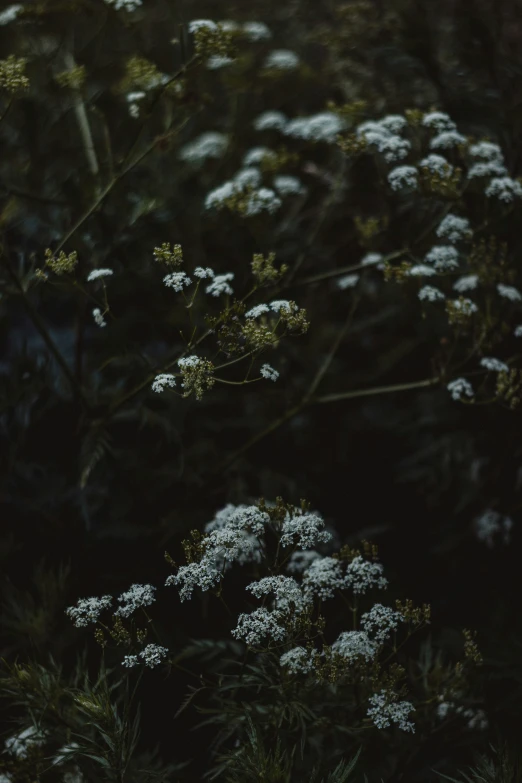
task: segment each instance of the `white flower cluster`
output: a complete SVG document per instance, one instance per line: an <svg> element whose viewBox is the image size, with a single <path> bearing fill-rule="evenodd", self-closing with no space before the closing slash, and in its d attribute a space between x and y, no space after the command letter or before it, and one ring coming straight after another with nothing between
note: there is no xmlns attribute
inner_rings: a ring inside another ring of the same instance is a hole
<svg viewBox="0 0 522 783"><path fill-rule="evenodd" d="M356 274L349 274L341 277L337 282L337 287L342 290L346 290L346 289L355 287L360 279L360 275Z"/></svg>
<svg viewBox="0 0 522 783"><path fill-rule="evenodd" d="M430 149L451 149L460 145L464 145L467 141L466 137L461 134L458 131L453 130L449 131L445 131L432 138L430 142Z"/></svg>
<svg viewBox="0 0 522 783"><path fill-rule="evenodd" d="M128 107L130 116L135 119L140 116L140 102L146 97L146 93L143 91L132 91L126 94L126 100L129 105Z"/></svg>
<svg viewBox="0 0 522 783"><path fill-rule="evenodd" d="M244 36L249 40L254 42L257 41L270 39L272 35L271 31L265 23L253 21L244 23L239 29Z"/></svg>
<svg viewBox="0 0 522 783"><path fill-rule="evenodd" d="M320 516L314 513L298 513L296 508L296 513L286 518L282 526L282 533L280 542L283 547L297 544L300 548L305 549L313 548L317 543L330 541L332 537L331 533L325 530L324 521Z"/></svg>
<svg viewBox="0 0 522 783"><path fill-rule="evenodd" d="M206 287L205 292L215 297L221 296L222 294L231 295L233 294L233 290L229 284L229 283L234 277L234 273L225 273L227 274L217 275L214 276L211 283Z"/></svg>
<svg viewBox="0 0 522 783"><path fill-rule="evenodd" d="M93 318L97 326L101 327L105 327L106 326L106 322L100 308L94 308L92 312Z"/></svg>
<svg viewBox="0 0 522 783"><path fill-rule="evenodd" d="M376 265L382 263L383 257L381 253L374 252L370 252L363 257L360 262L362 266L367 266Z"/></svg>
<svg viewBox="0 0 522 783"><path fill-rule="evenodd" d="M449 271L458 268L458 251L451 245L436 245L426 255L424 261L428 264L432 264L437 272Z"/></svg>
<svg viewBox="0 0 522 783"><path fill-rule="evenodd" d="M409 189L416 190L418 183L418 173L415 167L406 165L397 167L388 174L388 181L392 189L395 190Z"/></svg>
<svg viewBox="0 0 522 783"><path fill-rule="evenodd" d="M294 578L286 576L279 575L266 577L256 582L249 584L246 589L250 591L255 597L260 598L265 595L274 595L274 609L280 611L287 612L292 610L299 611L303 610L309 602L309 598Z"/></svg>
<svg viewBox="0 0 522 783"><path fill-rule="evenodd" d="M279 175L274 178L273 185L276 191L283 197L294 195L302 195L306 193L306 188L298 178L290 175Z"/></svg>
<svg viewBox="0 0 522 783"><path fill-rule="evenodd" d="M205 209L215 208L219 210L225 207L228 199L242 195L246 195L246 202L244 206L244 214L248 217L256 216L265 211L272 215L282 206L282 202L274 190L264 187L258 187L261 181L261 174L257 169L249 168L241 171L232 179L207 194L205 201Z"/></svg>
<svg viewBox="0 0 522 783"><path fill-rule="evenodd" d="M189 163L198 164L208 159L219 159L224 155L228 145L228 137L220 132L210 131L202 134L193 141L185 145L179 150L179 158Z"/></svg>
<svg viewBox="0 0 522 783"><path fill-rule="evenodd" d="M361 626L371 640L378 645L382 645L389 637L391 632L397 629L400 622L404 619L401 613L381 604L375 604L370 611L362 615L361 620Z"/></svg>
<svg viewBox="0 0 522 783"><path fill-rule="evenodd" d="M363 123L357 127L356 132L357 136L364 138L368 145L375 146L382 155L387 163L397 162L406 158L411 148L411 143L407 140L398 135L407 125L406 119L399 115L390 115L379 121L370 121Z"/></svg>
<svg viewBox="0 0 522 783"><path fill-rule="evenodd" d="M332 651L340 655L350 663L355 663L358 659L363 658L368 662L374 659L377 652L376 645L372 642L364 631L348 631L341 633L337 640L332 645Z"/></svg>
<svg viewBox="0 0 522 783"><path fill-rule="evenodd" d="M447 384L447 388L451 395L453 400L460 401L465 397L472 398L474 397L474 392L472 386L465 378L458 378Z"/></svg>
<svg viewBox="0 0 522 783"><path fill-rule="evenodd" d="M425 264L419 264L411 267L407 272L408 276L415 277L427 277L434 276L437 274L435 269Z"/></svg>
<svg viewBox="0 0 522 783"><path fill-rule="evenodd" d="M370 707L367 712L368 717L370 717L377 728L382 729L390 727L393 724L397 725L401 730L414 733L415 729L414 724L408 720L409 714L415 710L412 704L406 701L397 701L395 695L384 690L373 695L369 700Z"/></svg>
<svg viewBox="0 0 522 783"><path fill-rule="evenodd" d="M447 132L456 130L456 125L446 113L436 111L425 114L422 121L422 125L426 128L436 131L438 133Z"/></svg>
<svg viewBox="0 0 522 783"><path fill-rule="evenodd" d="M491 549L494 545L496 538L500 537L505 545L510 542L513 521L511 517L502 514L492 509L487 509L474 519L474 528L477 539L485 544Z"/></svg>
<svg viewBox="0 0 522 783"><path fill-rule="evenodd" d="M485 357L480 362L481 366L489 371L496 372L508 372L509 368L507 364L498 359L491 357Z"/></svg>
<svg viewBox="0 0 522 783"><path fill-rule="evenodd" d="M243 167L257 166L267 159L273 158L275 154L269 148L260 146L251 148L245 155L243 159Z"/></svg>
<svg viewBox="0 0 522 783"><path fill-rule="evenodd" d="M473 274L460 277L453 285L453 289L459 293L463 293L467 291L476 289L479 281L478 275Z"/></svg>
<svg viewBox="0 0 522 783"><path fill-rule="evenodd" d="M518 325L515 329L513 334L514 334L515 337L522 337L522 325Z"/></svg>
<svg viewBox="0 0 522 783"><path fill-rule="evenodd" d="M425 286L418 292L418 298L422 301L428 301L432 302L444 300L445 296L443 292L439 289L435 287L431 286Z"/></svg>
<svg viewBox="0 0 522 783"><path fill-rule="evenodd" d="M280 665L288 670L292 674L297 674L301 673L306 674L310 673L314 668L318 654L316 650L308 650L302 646L298 646L284 653L280 658Z"/></svg>
<svg viewBox="0 0 522 783"><path fill-rule="evenodd" d="M324 142L333 143L336 139L340 132L344 129L345 125L339 116L331 112L323 112L310 116L297 118L288 122L285 127L281 128L285 135L308 141Z"/></svg>
<svg viewBox="0 0 522 783"><path fill-rule="evenodd" d="M17 734L6 739L4 747L6 751L11 753L21 759L26 758L29 754L32 747L42 746L45 742L45 736L43 732L34 726L23 730Z"/></svg>
<svg viewBox="0 0 522 783"><path fill-rule="evenodd" d="M264 608L259 608L248 614L239 614L237 627L231 632L235 639L243 640L248 646L257 646L263 643L266 639L276 641L283 641L286 636L286 631L284 625L285 616L282 612L270 611Z"/></svg>
<svg viewBox="0 0 522 783"><path fill-rule="evenodd" d="M462 298L462 297L456 300L448 300L451 304L455 311L459 312L465 316L470 316L478 311L478 307L473 301L468 298Z"/></svg>
<svg viewBox="0 0 522 783"><path fill-rule="evenodd" d="M355 594L364 594L368 590L374 587L381 589L386 589L388 585L388 581L383 575L383 564L367 561L361 555L355 557L347 567L345 577L345 585L351 588Z"/></svg>
<svg viewBox="0 0 522 783"><path fill-rule="evenodd" d="M0 27L8 24L15 20L20 12L23 8L23 4L15 4L7 7L4 11L0 13Z"/></svg>
<svg viewBox="0 0 522 783"><path fill-rule="evenodd" d="M507 169L502 163L495 161L488 162L479 162L470 167L467 173L468 179L475 179L489 177L504 177L507 173Z"/></svg>
<svg viewBox="0 0 522 783"><path fill-rule="evenodd" d="M78 600L77 605L67 608L65 613L72 619L75 627L86 627L89 623L96 623L103 610L110 608L112 601L112 597L108 595L100 597L91 597Z"/></svg>
<svg viewBox="0 0 522 783"><path fill-rule="evenodd" d="M469 220L449 213L442 221L437 228L436 233L439 238L444 238L451 242L455 243L462 240L468 239L471 235Z"/></svg>
<svg viewBox="0 0 522 783"><path fill-rule="evenodd" d="M215 33L218 29L218 25L214 21L205 19L191 20L188 25L188 29L189 33L194 34L202 30L207 30Z"/></svg>
<svg viewBox="0 0 522 783"><path fill-rule="evenodd" d="M516 198L522 198L522 185L518 181L508 177L498 177L492 179L485 191L485 196L496 198L503 202L510 203Z"/></svg>
<svg viewBox="0 0 522 783"><path fill-rule="evenodd" d="M149 584L144 585L134 584L117 599L123 605L115 611L115 615L128 618L139 608L151 605L155 600L155 594L156 588Z"/></svg>
<svg viewBox="0 0 522 783"><path fill-rule="evenodd" d="M154 644L149 644L140 652L138 656L134 655L125 656L122 665L128 668L131 668L139 665L139 658L141 658L145 665L151 668L153 668L161 664L168 654L168 649L164 647Z"/></svg>
<svg viewBox="0 0 522 783"><path fill-rule="evenodd" d="M211 268L196 267L193 273L195 277L201 279L210 278L214 278L215 274Z"/></svg>
<svg viewBox="0 0 522 783"><path fill-rule="evenodd" d="M270 313L270 308L265 304L260 304L255 306L245 313L245 319L255 319L259 317L264 314Z"/></svg>
<svg viewBox="0 0 522 783"><path fill-rule="evenodd" d="M116 10L125 10L130 12L135 10L142 5L142 0L105 0L106 4L110 5Z"/></svg>
<svg viewBox="0 0 522 783"><path fill-rule="evenodd" d="M232 57L224 55L213 55L207 59L206 64L207 69L212 70L218 70L231 64L235 61Z"/></svg>
<svg viewBox="0 0 522 783"><path fill-rule="evenodd" d="M186 287L190 285L193 281L184 272L178 271L179 272L174 272L167 275L162 279L166 287L173 288L175 292L181 292L184 286Z"/></svg>
<svg viewBox="0 0 522 783"><path fill-rule="evenodd" d="M182 601L190 598L196 586L205 591L210 589L219 583L225 570L235 562L241 565L251 562L260 562L263 550L263 534L269 518L265 512L261 512L256 506L234 506L229 504L217 514L204 530L208 534L203 540L204 553L201 560L180 567L177 573L168 577L165 584L180 586L179 594Z"/></svg>
<svg viewBox="0 0 522 783"><path fill-rule="evenodd" d="M260 370L261 376L266 379L275 382L279 377L279 372L266 363L262 365Z"/></svg>
<svg viewBox="0 0 522 783"><path fill-rule="evenodd" d="M268 110L259 115L253 123L254 129L258 131L269 130L277 130L283 133L288 123L288 119L283 113L276 110Z"/></svg>
<svg viewBox="0 0 522 783"><path fill-rule="evenodd" d="M430 154L419 162L419 167L428 169L431 173L436 174L442 177L447 177L453 173L453 167L443 156L436 154Z"/></svg>
<svg viewBox="0 0 522 783"><path fill-rule="evenodd" d="M343 588L344 582L344 578L342 566L339 560L331 557L318 557L316 552L312 552L315 556L304 572L303 577L303 587L306 595L312 595L324 599L333 598L335 594L335 590Z"/></svg>
<svg viewBox="0 0 522 783"><path fill-rule="evenodd" d="M270 52L265 59L264 64L264 69L285 71L294 70L299 67L300 59L296 53L290 50L282 49L278 49Z"/></svg>
<svg viewBox="0 0 522 783"><path fill-rule="evenodd" d="M437 708L437 715L440 720L443 720L452 713L459 715L467 719L467 727L472 730L478 729L483 730L487 729L489 723L486 714L483 709L467 708L463 706L456 706L453 701L446 701L442 699Z"/></svg>
<svg viewBox="0 0 522 783"><path fill-rule="evenodd" d="M152 384L152 390L157 393L163 392L167 387L172 388L176 387L176 379L174 375L166 373L164 373L157 375Z"/></svg>
<svg viewBox="0 0 522 783"><path fill-rule="evenodd" d="M522 301L522 295L519 290L512 286L507 285L500 283L497 286L497 291L503 298L507 298L511 301L516 302Z"/></svg>
<svg viewBox="0 0 522 783"><path fill-rule="evenodd" d="M104 277L113 276L113 270L109 268L100 268L98 269L92 270L89 274L87 278L87 283Z"/></svg>

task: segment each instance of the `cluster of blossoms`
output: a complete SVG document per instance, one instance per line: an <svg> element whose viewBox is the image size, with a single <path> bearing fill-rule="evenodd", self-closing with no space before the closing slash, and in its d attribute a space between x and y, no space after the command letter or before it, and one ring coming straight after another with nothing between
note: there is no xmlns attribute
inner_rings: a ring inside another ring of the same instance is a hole
<svg viewBox="0 0 522 783"><path fill-rule="evenodd" d="M409 714L414 711L414 707L410 702L404 701L397 701L394 695L382 689L381 692L370 697L369 701L371 705L366 713L372 720L375 726L380 729L388 728L393 724L398 726L401 730L414 733L415 729L414 724L408 718Z"/></svg>
<svg viewBox="0 0 522 783"><path fill-rule="evenodd" d="M510 541L513 524L512 518L492 509L487 509L474 519L474 525L475 534L478 540L484 543L491 549L495 544L495 540L500 539L504 544L508 544Z"/></svg>
<svg viewBox="0 0 522 783"><path fill-rule="evenodd" d="M87 278L87 282L91 282L103 278L112 276L114 273L112 269L108 268L100 268L98 269L92 270L89 274Z"/></svg>
<svg viewBox="0 0 522 783"><path fill-rule="evenodd" d="M220 159L225 153L228 146L228 138L226 135L216 131L210 131L203 133L191 142L183 146L180 150L179 155L180 159L188 163L195 164L199 164L209 159Z"/></svg>
<svg viewBox="0 0 522 783"><path fill-rule="evenodd" d="M145 585L133 584L130 589L122 594L117 600L123 605L115 611L115 615L127 618L131 616L137 609L151 605L155 600L155 594L156 588L149 584Z"/></svg>
<svg viewBox="0 0 522 783"><path fill-rule="evenodd" d="M153 668L161 664L169 653L168 649L159 645L149 644L137 655L129 655L125 656L122 665L129 669L139 665L139 659L141 658L144 664L149 668Z"/></svg>
<svg viewBox="0 0 522 783"><path fill-rule="evenodd" d="M92 623L96 623L103 611L111 607L112 601L112 597L108 595L101 597L92 597L78 600L76 606L69 607L65 613L72 619L74 624L77 628L86 626Z"/></svg>

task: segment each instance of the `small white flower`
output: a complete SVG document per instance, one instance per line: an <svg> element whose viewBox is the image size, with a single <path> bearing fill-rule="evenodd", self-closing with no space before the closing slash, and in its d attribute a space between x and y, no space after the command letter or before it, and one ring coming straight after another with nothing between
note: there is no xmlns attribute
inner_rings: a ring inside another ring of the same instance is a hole
<svg viewBox="0 0 522 783"><path fill-rule="evenodd" d="M397 134L404 130L407 126L407 122L406 118L401 115L388 115L379 121L379 125L383 127L388 131L393 134Z"/></svg>
<svg viewBox="0 0 522 783"><path fill-rule="evenodd" d="M488 197L494 197L509 204L515 198L522 198L522 185L517 181L509 177L500 177L491 179L488 187L485 191L485 195Z"/></svg>
<svg viewBox="0 0 522 783"><path fill-rule="evenodd" d="M407 272L408 276L417 277L421 277L425 276L427 277L437 275L436 270L432 267L425 264L419 264L412 267Z"/></svg>
<svg viewBox="0 0 522 783"><path fill-rule="evenodd" d="M151 605L155 600L155 595L156 588L149 584L143 585L137 584L133 584L128 591L124 592L117 600L123 605L115 611L115 615L127 618L139 608Z"/></svg>
<svg viewBox="0 0 522 783"><path fill-rule="evenodd" d="M269 364L265 363L261 368L260 372L263 378L270 380L274 382L279 378L279 372L272 368Z"/></svg>
<svg viewBox="0 0 522 783"><path fill-rule="evenodd" d="M522 300L522 295L519 290L514 287L499 283L497 286L497 290L500 295L505 298L509 299L510 301L517 302Z"/></svg>
<svg viewBox="0 0 522 783"><path fill-rule="evenodd" d="M426 168L431 172L443 177L448 177L453 171L453 167L443 156L436 154L430 154L419 162L419 167Z"/></svg>
<svg viewBox="0 0 522 783"><path fill-rule="evenodd" d="M234 63L234 58L224 55L213 55L207 59L206 64L207 69L212 70L218 70L224 67L226 67Z"/></svg>
<svg viewBox="0 0 522 783"><path fill-rule="evenodd" d="M139 660L137 656L135 655L125 655L122 664L124 667L131 668L139 665Z"/></svg>
<svg viewBox="0 0 522 783"><path fill-rule="evenodd" d="M5 749L17 757L21 759L27 758L31 749L37 746L41 746L45 744L45 736L42 731L35 727L30 727L23 730L14 736L8 738L5 742Z"/></svg>
<svg viewBox="0 0 522 783"><path fill-rule="evenodd" d="M269 308L266 304L260 304L255 306L245 313L245 319L255 319L259 317L264 314L271 312Z"/></svg>
<svg viewBox="0 0 522 783"><path fill-rule="evenodd" d="M306 189L299 179L297 177L286 175L281 175L274 178L273 183L275 189L281 196L300 195L306 193Z"/></svg>
<svg viewBox="0 0 522 783"><path fill-rule="evenodd" d="M100 327L104 327L106 326L106 322L100 308L94 308L92 312L93 318L96 324Z"/></svg>
<svg viewBox="0 0 522 783"><path fill-rule="evenodd" d="M297 118L289 122L284 130L284 134L307 141L326 142L332 143L345 126L341 118L337 115L331 112L322 112L312 116Z"/></svg>
<svg viewBox="0 0 522 783"><path fill-rule="evenodd" d="M411 166L399 166L391 171L388 175L388 181L393 190L410 189L416 189L418 181L417 179L418 173L416 168Z"/></svg>
<svg viewBox="0 0 522 783"><path fill-rule="evenodd" d="M371 640L381 646L389 637L392 631L397 630L399 623L404 619L400 612L391 609L380 604L375 604L370 611L362 615L361 620L361 626Z"/></svg>
<svg viewBox="0 0 522 783"><path fill-rule="evenodd" d="M442 220L437 229L436 233L439 238L445 238L452 242L457 242L469 238L471 235L470 225L468 219L457 216L450 213Z"/></svg>
<svg viewBox="0 0 522 783"><path fill-rule="evenodd" d="M479 278L477 274L474 274L461 277L455 282L453 286L454 290L460 293L463 293L470 290L475 290L477 287Z"/></svg>
<svg viewBox="0 0 522 783"><path fill-rule="evenodd" d="M0 13L0 27L8 24L15 20L20 12L23 8L23 4L15 4L7 7L4 11Z"/></svg>
<svg viewBox="0 0 522 783"><path fill-rule="evenodd" d="M485 357L480 362L481 366L489 371L498 372L508 372L509 368L507 364L495 358L489 357Z"/></svg>
<svg viewBox="0 0 522 783"><path fill-rule="evenodd" d="M243 24L242 31L246 38L251 41L257 41L270 39L272 36L271 32L267 25L261 22L248 22Z"/></svg>
<svg viewBox="0 0 522 783"><path fill-rule="evenodd" d="M338 279L337 283L337 287L343 290L355 287L358 281L359 281L360 275L356 274L348 274Z"/></svg>
<svg viewBox="0 0 522 783"><path fill-rule="evenodd" d="M233 290L229 284L229 283L234 277L234 273L227 273L220 275L215 275L211 283L206 287L205 292L215 297L219 297L223 294L229 295L233 295Z"/></svg>
<svg viewBox="0 0 522 783"><path fill-rule="evenodd" d="M215 276L214 271L210 268L196 267L193 273L195 277L202 279L208 278L212 278Z"/></svg>
<svg viewBox="0 0 522 783"><path fill-rule="evenodd" d="M310 651L303 647L295 647L282 655L280 658L280 665L285 668L286 668L293 674L306 674L312 671L316 662L317 654L315 650Z"/></svg>
<svg viewBox="0 0 522 783"><path fill-rule="evenodd" d="M386 589L388 584L387 580L383 575L383 568L382 564L368 561L361 556L356 556L352 562L347 566L344 582L346 586L351 588L355 594L364 594L368 589L375 587L379 589Z"/></svg>
<svg viewBox="0 0 522 783"><path fill-rule="evenodd" d="M233 181L236 186L240 189L244 189L249 187L256 188L261 184L262 176L260 170L254 167L248 167L243 169L242 169L234 176Z"/></svg>
<svg viewBox="0 0 522 783"><path fill-rule="evenodd" d="M283 113L273 110L271 111L266 111L257 117L253 124L255 129L259 131L268 130L273 130L284 131L288 122L287 118Z"/></svg>
<svg viewBox="0 0 522 783"><path fill-rule="evenodd" d="M282 527L280 542L283 547L297 544L301 549L309 549L314 547L317 543L330 541L333 535L324 529L324 521L317 514L309 513L300 514L296 513L284 520Z"/></svg>
<svg viewBox="0 0 522 783"><path fill-rule="evenodd" d="M172 288L177 292L181 292L184 286L186 287L190 285L192 281L184 272L174 272L167 275L162 279L166 287Z"/></svg>
<svg viewBox="0 0 522 783"><path fill-rule="evenodd" d="M444 293L437 288L432 286L425 286L418 292L418 298L422 301L426 300L431 302L440 301L445 299Z"/></svg>
<svg viewBox="0 0 522 783"><path fill-rule="evenodd" d="M193 141L185 145L180 149L179 154L180 159L190 163L200 163L211 158L217 159L222 157L226 150L228 143L228 137L221 133L214 131L210 131L202 134Z"/></svg>
<svg viewBox="0 0 522 783"><path fill-rule="evenodd" d="M274 50L268 54L264 62L264 69L285 70L294 70L299 66L300 60L297 54L290 50L282 49Z"/></svg>
<svg viewBox="0 0 522 783"><path fill-rule="evenodd" d="M465 144L467 140L465 136L456 131L444 131L430 140L430 149L450 149L459 145Z"/></svg>
<svg viewBox="0 0 522 783"><path fill-rule="evenodd" d="M208 30L212 32L217 32L218 28L217 24L213 21L209 20L205 20L193 20L189 23L188 27L189 33L194 34L200 30L204 29Z"/></svg>
<svg viewBox="0 0 522 783"><path fill-rule="evenodd" d="M493 160L494 161L476 163L470 167L467 173L468 179L477 179L485 177L504 177L507 173L507 169L501 162Z"/></svg>
<svg viewBox="0 0 522 783"><path fill-rule="evenodd" d="M138 654L143 660L146 666L153 668L162 662L168 654L168 649L164 647L154 644L149 644Z"/></svg>
<svg viewBox="0 0 522 783"><path fill-rule="evenodd" d="M522 325L518 325L515 329L513 334L514 334L515 337L522 337Z"/></svg>
<svg viewBox="0 0 522 783"><path fill-rule="evenodd" d="M303 587L306 595L315 595L322 599L334 598L336 588L339 589L343 586L343 572L341 562L331 557L315 557L303 574Z"/></svg>
<svg viewBox="0 0 522 783"><path fill-rule="evenodd" d="M243 166L247 167L260 165L266 158L275 158L275 153L267 147L254 147L247 152L243 159Z"/></svg>
<svg viewBox="0 0 522 783"><path fill-rule="evenodd" d="M368 717L372 719L377 728L382 729L390 727L392 724L396 724L401 730L414 733L415 729L414 724L407 719L410 713L416 710L411 703L406 701L397 701L395 695L382 690L381 692L373 695L369 700L370 707L367 712Z"/></svg>
<svg viewBox="0 0 522 783"><path fill-rule="evenodd" d="M236 185L230 181L223 184L209 193L207 195L205 201L205 208L208 209L213 208L220 209L224 207L227 200L236 194Z"/></svg>
<svg viewBox="0 0 522 783"><path fill-rule="evenodd" d="M156 376L153 382L151 387L154 392L159 393L163 392L167 387L174 388L176 385L176 380L175 376L171 374L164 373Z"/></svg>
<svg viewBox="0 0 522 783"><path fill-rule="evenodd" d="M455 310L461 313L466 316L470 316L478 311L478 307L473 301L468 298L462 298L462 297L456 300L450 300L452 305Z"/></svg>
<svg viewBox="0 0 522 783"><path fill-rule="evenodd" d="M270 303L270 309L276 312L281 312L282 310L286 310L291 311L291 303L287 300L275 300Z"/></svg>
<svg viewBox="0 0 522 783"><path fill-rule="evenodd" d="M96 623L101 613L106 609L110 608L112 601L112 597L108 595L100 597L94 597L79 599L76 605L71 607L67 608L65 613L72 619L75 627L85 627L91 623Z"/></svg>
<svg viewBox="0 0 522 783"><path fill-rule="evenodd" d="M99 269L92 270L89 274L87 278L87 282L91 282L100 278L111 276L113 275L113 270L109 268L101 268Z"/></svg>
<svg viewBox="0 0 522 783"><path fill-rule="evenodd" d="M458 401L462 400L463 397L474 398L474 392L470 383L465 378L458 378L447 384L447 388L451 395L453 400Z"/></svg>
<svg viewBox="0 0 522 783"><path fill-rule="evenodd" d="M436 271L446 271L458 268L458 252L456 248L450 245L439 245L433 247L426 255L424 261L428 264L433 264Z"/></svg>
<svg viewBox="0 0 522 783"><path fill-rule="evenodd" d="M275 213L282 205L282 201L281 200L272 189L266 188L263 187L251 194L245 207L245 216L254 216L266 211L271 214Z"/></svg>
<svg viewBox="0 0 522 783"><path fill-rule="evenodd" d="M447 114L440 112L431 112L424 115L422 122L423 126L441 133L447 131L456 131L456 125Z"/></svg>
<svg viewBox="0 0 522 783"><path fill-rule="evenodd" d="M286 630L282 624L285 618L284 614L276 611L271 612L264 608L259 608L248 614L243 613L239 615L236 628L231 632L234 638L243 640L248 646L257 646L267 639L270 641L283 641L286 636Z"/></svg>
<svg viewBox="0 0 522 783"><path fill-rule="evenodd" d="M367 634L363 631L349 631L347 632L342 632L338 638L332 645L332 651L340 655L352 664L361 658L369 662L375 657L377 651L376 646L372 643Z"/></svg>
<svg viewBox="0 0 522 783"><path fill-rule="evenodd" d="M250 584L246 587L255 597L260 598L267 595L274 594L274 609L280 612L302 611L309 605L309 599L303 592L297 581L292 577L278 575L266 577Z"/></svg>
<svg viewBox="0 0 522 783"><path fill-rule="evenodd" d="M142 4L142 0L104 0L108 5L112 5L116 10L125 10L131 12L137 9Z"/></svg>
<svg viewBox="0 0 522 783"><path fill-rule="evenodd" d="M483 141L473 145L471 145L468 151L471 156L489 162L493 161L500 162L503 160L503 155L499 145L492 143Z"/></svg>

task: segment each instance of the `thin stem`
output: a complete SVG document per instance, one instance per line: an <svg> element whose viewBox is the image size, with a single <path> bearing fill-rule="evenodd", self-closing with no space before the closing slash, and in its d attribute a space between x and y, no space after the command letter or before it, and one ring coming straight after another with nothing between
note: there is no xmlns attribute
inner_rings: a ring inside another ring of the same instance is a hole
<svg viewBox="0 0 522 783"><path fill-rule="evenodd" d="M367 396L399 392L413 389L429 387L436 385L440 382L440 378L436 377L429 379L425 379L421 381L369 388L331 394L318 397L311 401L315 404L319 404L335 402L348 399L354 399Z"/></svg>

